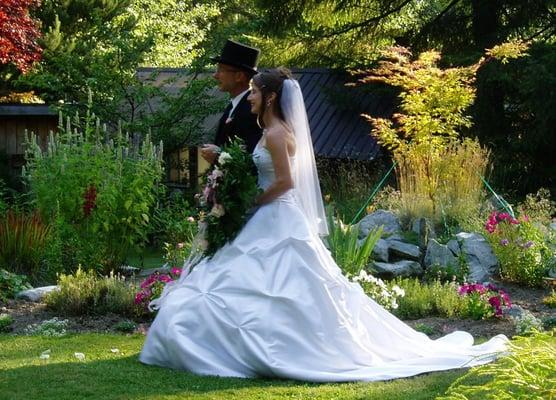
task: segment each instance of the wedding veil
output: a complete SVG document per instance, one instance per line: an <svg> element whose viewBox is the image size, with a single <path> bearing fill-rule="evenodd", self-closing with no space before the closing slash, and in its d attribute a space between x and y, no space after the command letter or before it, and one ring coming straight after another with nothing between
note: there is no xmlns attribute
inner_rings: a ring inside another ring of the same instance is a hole
<svg viewBox="0 0 556 400"><path fill-rule="evenodd" d="M297 80L291 79L285 79L283 85L280 103L286 122L293 131L296 139L296 147L295 168L293 172L293 176L297 194L304 212L314 232L322 236L328 235L328 230L323 202L317 172L311 135L302 92Z"/></svg>

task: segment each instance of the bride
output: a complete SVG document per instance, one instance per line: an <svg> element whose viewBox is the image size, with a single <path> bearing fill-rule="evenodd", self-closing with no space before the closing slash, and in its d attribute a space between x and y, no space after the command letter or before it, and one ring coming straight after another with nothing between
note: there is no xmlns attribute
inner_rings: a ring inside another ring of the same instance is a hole
<svg viewBox="0 0 556 400"><path fill-rule="evenodd" d="M197 374L236 377L278 377L318 382L387 380L434 371L473 366L492 361L506 347L507 339L501 334L482 344L474 346L472 336L465 332L455 332L434 341L414 330L391 314L367 296L358 284L349 282L343 275L319 237L327 232L311 139L301 89L285 69L255 74L252 83L252 91L248 99L264 130L263 136L253 152L253 158L258 170L258 184L264 191L256 200L259 208L233 242L227 244L210 259L203 259L193 271L170 288L160 300L158 314L149 331L140 359L143 363L187 370Z"/></svg>

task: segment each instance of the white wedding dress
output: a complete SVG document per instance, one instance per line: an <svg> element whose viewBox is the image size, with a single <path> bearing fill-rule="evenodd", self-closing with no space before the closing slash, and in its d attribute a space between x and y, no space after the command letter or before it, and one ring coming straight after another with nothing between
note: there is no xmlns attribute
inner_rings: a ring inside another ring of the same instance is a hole
<svg viewBox="0 0 556 400"><path fill-rule="evenodd" d="M310 230L308 222L298 203L294 189L258 209L234 241L226 245L210 259L201 261L188 276L180 280L164 298L157 316L149 331L140 359L144 363L186 370L197 374L236 377L276 377L318 382L387 380L434 371L473 366L491 361L506 348L507 339L502 334L481 345L473 346L473 337L466 332L455 332L437 340L430 340L425 334L415 331L365 295L359 285L346 279L317 235ZM275 178L270 153L259 144L253 155L259 174L259 184L264 190Z"/></svg>

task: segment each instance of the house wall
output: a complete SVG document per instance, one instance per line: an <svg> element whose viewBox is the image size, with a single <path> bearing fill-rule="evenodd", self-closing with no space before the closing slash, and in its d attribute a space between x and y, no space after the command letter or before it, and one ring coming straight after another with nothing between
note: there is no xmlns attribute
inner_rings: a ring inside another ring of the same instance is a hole
<svg viewBox="0 0 556 400"><path fill-rule="evenodd" d="M46 148L49 131L56 132L58 124L58 116L53 116L13 115L0 115L0 154L7 156L7 166L9 174L18 174L24 162L25 144L25 132L31 133L32 132L36 134L39 143L41 147ZM0 165L0 168L6 168L6 165Z"/></svg>

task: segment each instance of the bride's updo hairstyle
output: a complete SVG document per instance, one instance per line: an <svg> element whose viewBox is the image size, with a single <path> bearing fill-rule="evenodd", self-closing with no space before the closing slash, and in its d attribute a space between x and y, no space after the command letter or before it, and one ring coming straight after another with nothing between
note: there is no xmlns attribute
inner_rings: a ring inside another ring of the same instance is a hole
<svg viewBox="0 0 556 400"><path fill-rule="evenodd" d="M252 79L255 86L261 91L262 99L261 109L258 118L258 122L261 127L264 128L263 116L267 109L267 105L268 99L271 93L276 93L276 98L271 105L271 109L281 120L285 120L284 115L280 104L284 80L292 78L291 72L287 68L281 67L256 74Z"/></svg>

